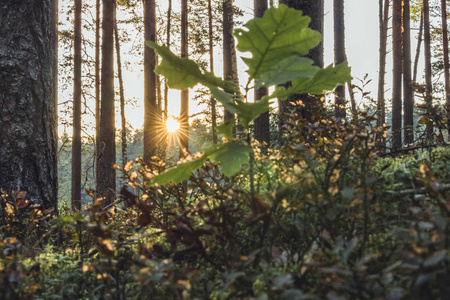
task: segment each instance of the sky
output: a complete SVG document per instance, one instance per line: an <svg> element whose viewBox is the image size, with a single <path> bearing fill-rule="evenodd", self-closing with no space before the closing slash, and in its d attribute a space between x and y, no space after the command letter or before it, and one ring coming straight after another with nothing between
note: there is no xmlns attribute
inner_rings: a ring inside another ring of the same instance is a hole
<svg viewBox="0 0 450 300"><path fill-rule="evenodd" d="M379 44L378 19L378 0L345 0L345 6L346 48L349 64L352 69L353 84L361 85L358 79L362 79L367 73L372 82L367 85L366 90L371 91L370 97L376 98L378 71ZM138 129L142 127L143 121L143 106L141 102L143 97L143 72L124 70L125 93L128 98L135 98L139 100L137 106L127 108L127 118L133 128ZM333 0L325 0L324 31L324 57L325 65L333 63ZM244 10L243 22L253 17L253 0L235 0L235 4ZM177 91L170 91L169 113L175 115L179 114L179 97ZM221 47L215 47L215 75L222 77ZM387 59L387 98L389 91L389 84L392 71L389 53ZM240 82L245 82L245 66L239 58L238 63ZM191 116L202 109L191 100L190 111ZM180 11L179 0L173 0L173 11ZM137 59L124 53L122 61ZM412 49L415 49L416 32L412 33ZM164 11L166 2L162 0L159 4L161 10ZM117 118L117 128L120 128L120 118ZM61 102L65 101L63 92ZM194 95L193 90L189 94Z"/></svg>

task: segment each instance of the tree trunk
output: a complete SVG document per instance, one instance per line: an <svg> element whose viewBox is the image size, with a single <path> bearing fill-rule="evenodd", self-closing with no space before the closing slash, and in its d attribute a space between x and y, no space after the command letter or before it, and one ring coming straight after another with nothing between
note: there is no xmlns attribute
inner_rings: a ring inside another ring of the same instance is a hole
<svg viewBox="0 0 450 300"><path fill-rule="evenodd" d="M55 14L56 2L50 0L30 1L3 0L0 12L0 63L0 129L0 188L10 194L19 190L27 192L27 199L34 203L39 203L44 208L57 208L57 138L56 123L57 115L55 82L56 58L56 18Z"/></svg>
<svg viewBox="0 0 450 300"><path fill-rule="evenodd" d="M403 0L403 70L403 97L404 101L403 108L403 116L404 120L403 124L404 128L404 144L412 144L414 140L414 130L413 132L414 118L413 114L414 106L414 98L412 85L411 70L411 45L410 10L410 0Z"/></svg>
<svg viewBox="0 0 450 300"><path fill-rule="evenodd" d="M234 41L232 34L233 30L233 7L232 0L224 0L223 3L223 69L224 79L227 80L234 81L233 67L233 63ZM233 114L226 110L225 109L224 116L224 121L227 122L233 118L235 118Z"/></svg>
<svg viewBox="0 0 450 300"><path fill-rule="evenodd" d="M267 147L270 143L270 117L269 112L265 112L255 119L254 124L254 133L255 139L261 143L265 143ZM263 18L264 14L268 7L267 0L254 0L254 18ZM255 95L254 98L255 102L260 100L264 96L268 94L267 88L262 87L254 91Z"/></svg>
<svg viewBox="0 0 450 300"><path fill-rule="evenodd" d="M115 17L115 26L114 30L115 40L115 45L117 62L118 74L119 87L120 105L121 125L121 129L122 163L122 168L124 168L128 160L127 153L127 132L125 110L125 103L124 88L122 70L121 56L119 35L118 32L118 27L117 20ZM126 182L123 183L126 184Z"/></svg>
<svg viewBox="0 0 450 300"><path fill-rule="evenodd" d="M431 110L432 108L432 78L431 55L431 47L430 28L429 5L429 0L423 0L424 32L424 41L425 63L425 73L426 89L426 93L425 97L426 107ZM433 129L433 123L429 122L426 126L426 136L429 141L432 139Z"/></svg>
<svg viewBox="0 0 450 300"><path fill-rule="evenodd" d="M213 32L213 24L212 5L211 0L208 0L208 16L209 38L209 50L210 68L210 72L214 74L214 65ZM212 95L210 99L211 111L211 118L212 136L213 144L217 144L217 134L216 130L217 122L216 101Z"/></svg>
<svg viewBox="0 0 450 300"><path fill-rule="evenodd" d="M156 53L151 47L145 47L144 52L144 160L150 167L152 158L157 154L157 132L156 132L158 116L157 110L156 77L154 70L156 66ZM156 23L155 0L144 0L144 40L156 42Z"/></svg>
<svg viewBox="0 0 450 300"><path fill-rule="evenodd" d="M335 64L340 64L346 60L345 45L345 32L344 9L344 0L334 0L334 58ZM345 105L345 85L338 85L335 90L335 114L336 118L344 118L344 120L346 116Z"/></svg>
<svg viewBox="0 0 450 300"><path fill-rule="evenodd" d="M100 195L105 197L104 205L109 205L115 196L116 184L116 175L114 167L116 160L115 137L115 120L114 97L114 23L115 0L103 0L102 44L101 88L101 102L100 125L100 149L97 170L97 191Z"/></svg>
<svg viewBox="0 0 450 300"><path fill-rule="evenodd" d="M189 152L189 90L187 89L181 91L180 119L180 157L184 157L184 150ZM188 57L188 13L187 0L182 0L181 3L181 57Z"/></svg>
<svg viewBox="0 0 450 300"><path fill-rule="evenodd" d="M285 4L290 7L295 9L302 10L303 14L308 16L312 19L309 27L319 32L323 35L324 13L324 5L323 0L280 0L280 4ZM314 98L309 97L306 93L299 95L295 95L289 98L288 101L279 101L280 125L279 123L280 131L283 126L283 115L287 110L287 105L298 100L302 101L304 105L303 107L297 109L298 113L304 118L309 121L311 121L311 114L312 108L316 105ZM323 68L324 64L323 57L323 39L315 48L311 49L307 57L313 60L316 66Z"/></svg>
<svg viewBox="0 0 450 300"><path fill-rule="evenodd" d="M379 31L380 29L379 38L380 45L379 48L379 73L378 84L377 107L377 126L382 126L386 123L385 110L385 80L386 68L387 46L387 38L389 15L389 0L379 0ZM377 134L377 145L380 150L384 152L386 145L386 141L382 133Z"/></svg>
<svg viewBox="0 0 450 300"><path fill-rule="evenodd" d="M396 151L402 147L402 138L401 134L402 120L402 52L402 0L394 0L393 3L392 29L393 43L393 75L392 98L392 151Z"/></svg>
<svg viewBox="0 0 450 300"><path fill-rule="evenodd" d="M82 0L75 0L74 21L74 81L73 104L73 126L72 149L72 155L71 198L72 211L81 211L81 180L82 164L81 141L81 117L82 77L82 39L81 31L82 25Z"/></svg>
<svg viewBox="0 0 450 300"><path fill-rule="evenodd" d="M95 31L95 127L96 125L95 132L96 139L95 142L95 160L96 170L98 167L98 159L101 148L100 147L100 107L101 103L100 96L100 12L101 6L100 8L101 0L96 0L96 8Z"/></svg>
<svg viewBox="0 0 450 300"><path fill-rule="evenodd" d="M447 115L448 137L448 141L450 141L450 74L448 40L447 17L446 0L441 0L441 13L443 36L443 44L444 66L444 70L445 92L446 107Z"/></svg>
<svg viewBox="0 0 450 300"><path fill-rule="evenodd" d="M418 37L418 41L417 45L415 58L414 62L413 73L413 82L416 83L417 81L417 74L418 66L420 55L421 46L423 39L423 10L421 13Z"/></svg>

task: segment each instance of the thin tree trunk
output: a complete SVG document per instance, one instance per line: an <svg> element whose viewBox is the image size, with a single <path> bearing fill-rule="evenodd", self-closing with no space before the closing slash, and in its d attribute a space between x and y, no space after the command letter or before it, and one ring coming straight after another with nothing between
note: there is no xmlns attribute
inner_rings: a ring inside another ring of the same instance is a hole
<svg viewBox="0 0 450 300"><path fill-rule="evenodd" d="M208 0L208 16L209 38L209 50L210 68L210 72L214 74L214 60L213 37L213 24L212 7L211 0ZM212 95L210 99L211 111L211 118L212 136L213 144L217 144L217 134L216 130L217 122L216 101Z"/></svg>
<svg viewBox="0 0 450 300"><path fill-rule="evenodd" d="M356 103L354 89L352 82L351 81L347 83L347 84L349 95L351 106L352 117L356 120L358 116L357 108Z"/></svg>
<svg viewBox="0 0 450 300"><path fill-rule="evenodd" d="M414 133L413 129L414 119L413 115L414 105L414 98L412 85L411 70L411 40L410 15L410 0L403 0L403 94L404 102L403 106L404 128L404 144L409 144L413 143L414 139Z"/></svg>
<svg viewBox="0 0 450 300"><path fill-rule="evenodd" d="M232 0L224 0L223 3L223 67L224 79L227 80L234 81L233 66L233 57L232 59L233 52L234 40L232 35L233 27L233 7ZM224 121L227 122L233 118L235 118L233 114L226 110L225 109L224 116Z"/></svg>
<svg viewBox="0 0 450 300"><path fill-rule="evenodd" d="M101 2L100 0L96 0L96 8L95 31L95 127L95 134L96 138L95 143L95 165L96 165L95 169L97 169L98 162L98 158L100 151L100 111L101 113L100 107L101 103L100 96L100 6Z"/></svg>
<svg viewBox="0 0 450 300"><path fill-rule="evenodd" d="M125 110L125 103L124 88L122 70L120 43L119 39L117 19L115 19L115 27L114 31L115 39L115 45L117 62L118 74L119 88L120 104L121 126L121 142L122 150L122 168L124 168L128 160L127 153L127 132ZM123 183L126 184L126 181Z"/></svg>
<svg viewBox="0 0 450 300"><path fill-rule="evenodd" d="M402 147L402 138L401 134L402 120L402 0L394 0L393 3L392 31L393 43L393 70L392 103L392 151L396 151Z"/></svg>
<svg viewBox="0 0 450 300"><path fill-rule="evenodd" d="M269 112L265 112L258 117L254 122L254 133L255 139L259 141L260 143L264 143L268 146L270 143L270 117ZM263 18L264 14L268 7L267 0L254 0L254 18ZM255 89L254 93L254 98L255 102L260 100L260 99L268 94L268 89L263 87L259 88L260 89ZM264 150L267 147L263 147Z"/></svg>
<svg viewBox="0 0 450 300"><path fill-rule="evenodd" d="M167 19L166 38L166 43L168 48L170 49L171 45L171 22L172 4L172 0L169 0L168 3ZM164 94L164 121L165 123L168 117L168 93L169 89L167 83L167 79L165 79Z"/></svg>
<svg viewBox="0 0 450 300"><path fill-rule="evenodd" d="M431 47L430 28L429 5L429 0L423 0L424 30L424 35L425 69L426 93L425 100L427 108L431 110L433 105L432 100L432 79L431 56ZM432 138L433 130L433 126L432 122L428 122L426 126L426 136L429 142Z"/></svg>
<svg viewBox="0 0 450 300"><path fill-rule="evenodd" d="M184 157L184 151L189 151L189 90L187 89L181 91L180 119L180 157ZM188 57L188 4L187 0L182 0L181 3L181 57Z"/></svg>
<svg viewBox="0 0 450 300"><path fill-rule="evenodd" d="M144 160L148 166L151 166L152 157L157 154L157 131L156 133L158 116L157 109L157 98L156 75L154 71L156 64L156 53L151 47L145 47L144 52ZM155 0L144 0L144 40L156 42L156 9Z"/></svg>
<svg viewBox="0 0 450 300"><path fill-rule="evenodd" d="M57 134L56 127L57 117L55 72L56 68L56 19L55 10L57 6L56 1L49 0L35 1L4 0L0 12L0 124L0 189L13 196L18 191L27 192L26 199L32 203L41 204L43 209L52 208L57 212Z"/></svg>
<svg viewBox="0 0 450 300"><path fill-rule="evenodd" d="M97 190L105 199L104 206L109 205L115 196L116 184L116 175L114 167L116 161L115 142L115 120L114 97L114 22L115 0L103 0L102 44L101 88L101 99L100 130L100 148L97 170Z"/></svg>
<svg viewBox="0 0 450 300"><path fill-rule="evenodd" d="M443 40L443 44L444 66L444 79L445 83L446 105L447 116L448 136L448 141L450 141L450 74L448 40L447 17L446 0L441 0L441 13L443 36L442 35Z"/></svg>
<svg viewBox="0 0 450 300"><path fill-rule="evenodd" d="M73 109L73 125L72 148L72 160L71 164L72 168L71 173L71 205L73 211L81 211L81 174L82 170L81 139L81 108L82 86L82 52L81 54L82 40L81 32L82 24L82 0L75 0L74 19L74 76Z"/></svg>
<svg viewBox="0 0 450 300"><path fill-rule="evenodd" d="M417 81L417 74L419 59L420 58L421 46L423 39L423 10L421 13L418 37L418 41L417 45L415 58L414 62L413 73L413 82L416 83Z"/></svg>
<svg viewBox="0 0 450 300"><path fill-rule="evenodd" d="M340 64L346 60L345 45L345 32L344 9L344 0L334 0L334 56L335 64ZM345 105L345 85L338 85L335 90L335 114L336 118L344 118L344 120L346 116Z"/></svg>
<svg viewBox="0 0 450 300"><path fill-rule="evenodd" d="M385 110L385 80L386 68L387 46L387 34L388 30L389 10L389 0L379 0L379 26L380 30L379 39L380 44L379 49L379 73L378 84L377 107L377 126L382 126L386 123ZM386 140L381 132L377 137L378 148L383 152L386 147Z"/></svg>

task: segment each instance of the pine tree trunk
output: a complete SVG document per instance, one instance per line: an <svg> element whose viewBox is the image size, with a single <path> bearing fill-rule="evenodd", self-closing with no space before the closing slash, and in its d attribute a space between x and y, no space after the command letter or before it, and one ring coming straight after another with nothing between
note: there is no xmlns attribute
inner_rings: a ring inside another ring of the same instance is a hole
<svg viewBox="0 0 450 300"><path fill-rule="evenodd" d="M102 44L101 88L101 99L100 128L99 145L100 149L97 170L97 191L100 195L105 197L104 206L109 205L115 196L116 186L116 175L114 167L116 160L115 137L115 120L114 97L114 22L115 0L103 0Z"/></svg>
<svg viewBox="0 0 450 300"><path fill-rule="evenodd" d="M379 26L380 30L379 39L380 44L379 49L379 73L378 84L377 107L377 126L382 126L386 123L385 110L385 80L386 68L387 46L387 38L389 15L389 0L379 0ZM377 134L377 145L380 151L384 152L386 145L386 141L382 133Z"/></svg>
<svg viewBox="0 0 450 300"><path fill-rule="evenodd" d="M81 211L81 174L82 170L81 136L81 114L82 80L81 75L82 77L82 39L81 31L82 25L82 0L75 0L74 21L74 82L73 105L73 126L72 149L72 153L71 200L72 211Z"/></svg>
<svg viewBox="0 0 450 300"><path fill-rule="evenodd" d="M264 143L268 146L270 143L270 117L269 112L265 112L258 117L254 122L254 133L255 139L259 141L260 143ZM254 0L254 18L263 18L264 14L268 7L267 0ZM255 94L254 98L255 102L260 100L264 96L268 95L268 89L263 87L255 90Z"/></svg>
<svg viewBox="0 0 450 300"><path fill-rule="evenodd" d="M115 40L115 45L117 62L118 74L119 87L120 105L121 125L121 129L122 163L122 168L124 168L128 160L127 153L127 132L125 110L125 102L124 89L122 69L120 43L118 29L117 19L115 19L115 26L114 30ZM123 183L126 184L126 182Z"/></svg>
<svg viewBox="0 0 450 300"><path fill-rule="evenodd" d="M402 138L401 134L402 120L402 52L402 0L394 0L393 3L392 29L393 45L393 75L392 98L392 151L396 151L402 147Z"/></svg>
<svg viewBox="0 0 450 300"><path fill-rule="evenodd" d="M425 98L426 106L431 110L432 108L432 78L431 55L431 42L430 31L429 0L423 0L424 30L424 41L425 63L425 70L426 92ZM432 140L433 129L433 125L430 121L426 126L426 136L428 141Z"/></svg>
<svg viewBox="0 0 450 300"><path fill-rule="evenodd" d="M0 14L0 67L0 188L11 195L18 190L27 191L27 199L34 203L39 203L44 208L57 208L57 133L56 129L57 115L55 82L56 58L56 15L54 10L57 6L56 2L51 0L31 1L3 0Z"/></svg>
<svg viewBox="0 0 450 300"><path fill-rule="evenodd" d="M450 73L448 41L447 17L446 0L441 0L441 13L443 36L442 35L443 40L443 44L444 66L444 70L445 92L446 107L447 115L448 137L448 141L450 141Z"/></svg>
<svg viewBox="0 0 450 300"><path fill-rule="evenodd" d="M334 0L334 56L335 64L340 64L346 60L345 45L345 32L344 9L344 0ZM335 90L335 114L336 118L345 118L346 114L345 107L345 85L338 85Z"/></svg>
<svg viewBox="0 0 450 300"><path fill-rule="evenodd" d="M100 151L100 111L100 107L101 103L100 96L100 14L101 4L100 0L96 0L95 38L95 127L95 138L96 136L95 145L95 165L96 165L95 169L97 169L98 162L98 158Z"/></svg>
<svg viewBox="0 0 450 300"><path fill-rule="evenodd" d="M157 154L157 132L156 132L158 116L157 110L156 79L156 75L154 72L156 65L156 53L152 48L145 46L144 53L144 160L149 166L151 165L152 157ZM144 0L144 40L156 42L156 21L155 0Z"/></svg>
<svg viewBox="0 0 450 300"><path fill-rule="evenodd" d="M214 60L213 37L213 26L212 5L211 0L208 0L208 19L209 41L209 52L210 68L210 72L214 74ZM213 144L217 144L217 134L216 130L217 122L216 101L212 95L210 99L211 113L211 118L212 136Z"/></svg>
<svg viewBox="0 0 450 300"><path fill-rule="evenodd" d="M232 35L233 27L233 7L232 0L224 0L223 3L223 69L224 79L227 80L234 81L233 66L233 57L232 57L234 50L234 40ZM233 114L226 110L225 109L224 116L224 121L227 122L233 118L235 118Z"/></svg>
<svg viewBox="0 0 450 300"><path fill-rule="evenodd" d="M189 151L189 90L187 89L181 91L180 119L180 148L180 157L184 156L184 151ZM182 0L181 5L181 57L188 57L188 13L187 0Z"/></svg>
<svg viewBox="0 0 450 300"><path fill-rule="evenodd" d="M285 4L290 7L295 9L302 10L303 14L308 16L312 19L309 27L319 32L323 35L324 13L324 4L323 0L280 0L280 4ZM283 126L283 116L287 111L287 105L292 102L299 100L303 102L304 106L301 108L297 108L298 113L304 118L309 121L311 121L311 112L316 104L314 98L309 97L307 94L293 95L288 101L279 101L280 124L279 122L280 133ZM315 65L322 68L324 66L323 55L323 39L315 48L311 49L307 57L313 60Z"/></svg>
<svg viewBox="0 0 450 300"><path fill-rule="evenodd" d="M410 13L410 0L403 0L403 70L403 94L404 102L403 106L404 130L404 144L412 144L414 140L414 130L413 132L414 118L413 114L414 108L414 98L412 85L411 70L411 42Z"/></svg>
<svg viewBox="0 0 450 300"><path fill-rule="evenodd" d="M413 72L413 79L412 79L414 83L417 83L417 74L419 59L420 57L421 45L423 41L423 10L421 13L419 29L417 46L416 51L414 63Z"/></svg>

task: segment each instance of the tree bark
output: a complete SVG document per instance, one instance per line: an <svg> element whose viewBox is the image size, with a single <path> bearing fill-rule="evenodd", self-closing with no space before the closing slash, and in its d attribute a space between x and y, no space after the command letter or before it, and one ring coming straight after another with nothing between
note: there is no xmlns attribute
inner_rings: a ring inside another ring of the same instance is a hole
<svg viewBox="0 0 450 300"><path fill-rule="evenodd" d="M418 37L416 52L414 63L413 72L413 79L412 79L414 83L417 83L417 74L418 66L420 55L421 46L423 39L423 10L421 13Z"/></svg>
<svg viewBox="0 0 450 300"><path fill-rule="evenodd" d="M392 98L392 151L396 151L402 147L402 138L401 134L402 120L402 0L394 0L393 3L392 29L393 45L393 75Z"/></svg>
<svg viewBox="0 0 450 300"><path fill-rule="evenodd" d="M387 46L387 38L389 15L389 0L379 0L379 29L380 27L379 40L380 43L379 48L379 70L377 102L377 126L382 126L386 123L385 110L385 80L386 68ZM382 133L377 134L377 144L380 151L384 152L386 145L386 141Z"/></svg>
<svg viewBox="0 0 450 300"><path fill-rule="evenodd" d="M100 195L105 197L104 205L109 205L115 196L116 186L116 175L114 167L116 160L115 137L115 120L114 97L114 23L115 0L103 0L102 44L101 88L101 102L100 125L100 149L97 170L97 191Z"/></svg>
<svg viewBox="0 0 450 300"><path fill-rule="evenodd" d="M47 0L37 1L27 1L5 0L1 2L0 17L0 91L0 158L0 188L10 195L19 190L27 192L27 199L34 203L41 204L43 208L57 208L57 140L56 121L57 117L55 72L56 68L56 21L55 10L57 6L56 1Z"/></svg>
<svg viewBox="0 0 450 300"><path fill-rule="evenodd" d="M157 109L156 80L156 75L154 71L156 64L156 52L151 48L146 46L144 50L144 160L149 166L151 165L152 157L157 154L157 134L156 130L158 117ZM156 23L155 0L144 0L144 39L147 41L151 41L156 42Z"/></svg>
<svg viewBox="0 0 450 300"><path fill-rule="evenodd" d="M187 89L181 91L180 119L180 157L184 156L184 151L189 151L189 90ZM188 13L187 0L182 0L181 3L181 57L188 57Z"/></svg>
<svg viewBox="0 0 450 300"><path fill-rule="evenodd" d="M270 143L270 117L269 112L265 112L255 119L254 124L254 133L255 139L259 141L260 143L264 143L268 146ZM262 18L265 12L268 8L267 0L254 0L254 18ZM254 90L254 98L255 102L260 100L260 99L268 94L268 89L263 87Z"/></svg>
<svg viewBox="0 0 450 300"><path fill-rule="evenodd" d="M74 21L74 76L73 109L73 125L72 148L72 153L71 200L72 211L81 211L81 174L82 170L81 135L81 108L82 86L82 48L82 37L81 33L82 23L82 0L75 0Z"/></svg>
<svg viewBox="0 0 450 300"><path fill-rule="evenodd" d="M95 160L96 170L98 167L98 159L100 151L100 114L101 112L100 107L101 103L100 96L100 16L101 2L100 0L96 0L95 38L95 127L96 125L95 132L96 139L95 142Z"/></svg>
<svg viewBox="0 0 450 300"><path fill-rule="evenodd" d="M425 63L425 73L426 89L426 93L425 97L426 107L431 110L432 108L432 78L431 55L431 42L430 31L429 0L423 0L424 32L424 41ZM427 140L431 140L433 132L433 126L432 122L428 122L426 126L426 134Z"/></svg>
<svg viewBox="0 0 450 300"><path fill-rule="evenodd" d="M319 32L323 35L324 13L324 4L323 0L280 0L280 4L285 4L290 7L295 9L302 10L303 14L308 16L312 19L309 27ZM295 95L291 97L286 101L279 101L280 125L279 123L280 133L283 126L283 114L287 112L288 103L295 103L298 99L303 102L304 106L297 108L298 114L310 122L312 117L311 112L316 104L314 98L309 97L307 94L301 94L299 95ZM323 57L323 39L315 48L311 49L307 57L313 60L315 65L323 68L324 64Z"/></svg>
<svg viewBox="0 0 450 300"><path fill-rule="evenodd" d="M410 0L403 0L403 35L402 39L403 45L403 97L404 101L403 106L403 112L404 140L404 144L412 144L414 140L414 130L413 132L414 118L413 114L414 106L414 98L412 85L411 70L411 39L410 16Z"/></svg>
<svg viewBox="0 0 450 300"><path fill-rule="evenodd" d="M119 89L120 105L121 127L121 140L122 168L124 168L128 160L127 153L127 132L125 110L125 103L124 88L122 70L121 56L120 43L118 31L118 26L116 16L115 18L114 30L116 54L118 73ZM126 182L123 183L126 184Z"/></svg>
<svg viewBox="0 0 450 300"><path fill-rule="evenodd" d="M344 8L344 0L334 0L334 56L335 64L340 64L346 60L345 45L345 31ZM344 118L344 120L346 116L345 105L345 85L338 85L335 90L335 114L336 118Z"/></svg>
<svg viewBox="0 0 450 300"><path fill-rule="evenodd" d="M224 79L227 80L234 81L233 64L234 40L232 35L233 29L233 5L232 0L224 0L223 3L223 69ZM225 109L224 116L224 121L227 122L233 118L235 118L233 114L226 110Z"/></svg>
<svg viewBox="0 0 450 300"><path fill-rule="evenodd" d="M441 0L441 6L442 32L443 44L444 66L444 70L445 92L446 107L447 115L448 137L448 141L450 141L450 71L448 41L447 17L446 0Z"/></svg>
<svg viewBox="0 0 450 300"><path fill-rule="evenodd" d="M214 74L214 65L213 32L213 24L212 5L211 0L208 0L208 19L209 41L209 52L210 68L210 72ZM217 144L217 134L216 130L217 122L216 101L212 95L210 99L211 113L211 118L212 136L213 144Z"/></svg>

